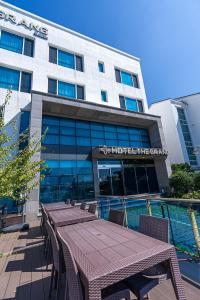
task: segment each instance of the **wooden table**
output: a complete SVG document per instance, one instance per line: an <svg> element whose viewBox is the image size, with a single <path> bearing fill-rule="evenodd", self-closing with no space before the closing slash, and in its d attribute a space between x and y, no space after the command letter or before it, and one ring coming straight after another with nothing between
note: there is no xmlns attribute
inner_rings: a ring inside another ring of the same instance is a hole
<svg viewBox="0 0 200 300"><path fill-rule="evenodd" d="M45 204L43 205L45 210L46 210L47 213L51 211L61 210L66 209L72 208L74 207L70 205L72 204L67 204L63 202L54 202L56 203L51 203Z"/></svg>
<svg viewBox="0 0 200 300"><path fill-rule="evenodd" d="M88 212L88 211L80 209L81 208L74 208L70 209L60 210L54 211L50 211L48 215L49 215L49 219L50 219L52 223L55 228L62 226L71 225L73 224L86 222L91 221L97 219L97 217L93 214Z"/></svg>
<svg viewBox="0 0 200 300"><path fill-rule="evenodd" d="M101 219L90 222L57 228L58 233L66 240L71 249L80 272L80 276L85 289L85 299L92 300L101 300L101 290L132 275L136 274L162 261L169 260L172 274L172 281L176 295L178 300L185 300L185 297L180 272L177 260L175 248L171 245L152 238L135 231L123 227Z"/></svg>

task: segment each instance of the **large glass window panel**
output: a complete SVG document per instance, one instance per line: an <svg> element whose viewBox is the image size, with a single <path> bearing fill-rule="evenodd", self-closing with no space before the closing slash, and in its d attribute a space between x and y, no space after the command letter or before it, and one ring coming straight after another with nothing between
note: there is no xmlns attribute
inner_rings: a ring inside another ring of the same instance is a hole
<svg viewBox="0 0 200 300"><path fill-rule="evenodd" d="M117 133L113 132L105 132L105 139L117 139Z"/></svg>
<svg viewBox="0 0 200 300"><path fill-rule="evenodd" d="M105 131L110 132L116 132L116 127L117 126L106 124L104 126Z"/></svg>
<svg viewBox="0 0 200 300"><path fill-rule="evenodd" d="M104 129L104 125L100 123L98 123L92 122L91 125L91 129L94 130L103 131Z"/></svg>
<svg viewBox="0 0 200 300"><path fill-rule="evenodd" d="M63 176L61 177L62 181L62 184L64 185L60 185L59 196L60 201L66 201L68 199L76 199L78 198L77 185L77 180L76 176Z"/></svg>
<svg viewBox="0 0 200 300"><path fill-rule="evenodd" d="M69 127L60 127L60 134L65 135L70 135L75 136L75 128L71 127L67 128Z"/></svg>
<svg viewBox="0 0 200 300"><path fill-rule="evenodd" d="M83 73L83 58L81 56L77 56L76 54L76 70L78 71L82 71Z"/></svg>
<svg viewBox="0 0 200 300"><path fill-rule="evenodd" d="M42 132L45 132L47 129L47 133L50 134L59 134L59 126L55 126L49 125L51 126L45 125L43 125L42 130Z"/></svg>
<svg viewBox="0 0 200 300"><path fill-rule="evenodd" d="M54 135L46 134L44 138L43 143L46 144L52 145L59 144L59 135Z"/></svg>
<svg viewBox="0 0 200 300"><path fill-rule="evenodd" d="M123 133L127 134L128 132L128 128L124 127L117 126L117 131L118 133L122 133L125 134Z"/></svg>
<svg viewBox="0 0 200 300"><path fill-rule="evenodd" d="M1 48L18 53L22 53L23 43L23 38L14 34L8 33L10 32L1 31L1 33L0 48Z"/></svg>
<svg viewBox="0 0 200 300"><path fill-rule="evenodd" d="M92 138L91 142L92 146L96 146L105 145L105 140L103 139Z"/></svg>
<svg viewBox="0 0 200 300"><path fill-rule="evenodd" d="M91 142L90 138L81 137L77 137L76 141L77 139L77 145L84 146L90 146L91 144Z"/></svg>
<svg viewBox="0 0 200 300"><path fill-rule="evenodd" d="M118 133L118 139L121 140L129 140L129 136L128 133Z"/></svg>
<svg viewBox="0 0 200 300"><path fill-rule="evenodd" d="M129 110L134 111L138 111L137 105L137 101L135 99L125 98L126 104L126 109Z"/></svg>
<svg viewBox="0 0 200 300"><path fill-rule="evenodd" d="M63 145L75 145L76 144L76 140L75 137L71 136L62 136L64 135L60 136L60 144Z"/></svg>
<svg viewBox="0 0 200 300"><path fill-rule="evenodd" d="M60 174L64 175L65 173L65 175L76 174L76 161L74 160L67 160L65 161L61 160L60 163Z"/></svg>
<svg viewBox="0 0 200 300"><path fill-rule="evenodd" d="M46 164L48 169L47 170L46 172L45 170L45 174L50 175L58 175L59 173L59 161L57 160L46 160L45 163Z"/></svg>
<svg viewBox="0 0 200 300"><path fill-rule="evenodd" d="M40 184L43 185L58 185L59 183L59 177L57 176L47 176L42 180L41 180Z"/></svg>
<svg viewBox="0 0 200 300"><path fill-rule="evenodd" d="M118 146L118 140L106 140L106 145L111 146Z"/></svg>
<svg viewBox="0 0 200 300"><path fill-rule="evenodd" d="M57 80L51 79L49 77L48 82L48 93L53 94L57 94Z"/></svg>
<svg viewBox="0 0 200 300"><path fill-rule="evenodd" d="M43 124L48 125L59 125L59 118L52 117L48 116L43 116L42 121Z"/></svg>
<svg viewBox="0 0 200 300"><path fill-rule="evenodd" d="M77 160L77 173L80 174L91 174L93 173L92 166L92 162L87 160Z"/></svg>
<svg viewBox="0 0 200 300"><path fill-rule="evenodd" d="M82 137L90 137L90 130L86 129L77 128L76 131L76 135Z"/></svg>
<svg viewBox="0 0 200 300"><path fill-rule="evenodd" d="M126 109L125 101L125 97L123 96L119 96L120 106L121 109Z"/></svg>
<svg viewBox="0 0 200 300"><path fill-rule="evenodd" d="M65 67L75 69L75 62L74 55L63 51L62 50L58 50L58 64Z"/></svg>
<svg viewBox="0 0 200 300"><path fill-rule="evenodd" d="M129 195L137 194L137 187L135 171L134 167L133 167L130 165L124 165L124 176L125 184L126 194Z"/></svg>
<svg viewBox="0 0 200 300"><path fill-rule="evenodd" d="M76 126L77 128L90 129L90 123L85 121L76 121Z"/></svg>
<svg viewBox="0 0 200 300"><path fill-rule="evenodd" d="M0 67L0 88L10 89L13 90L19 90L19 84L20 72L18 71L3 67Z"/></svg>
<svg viewBox="0 0 200 300"><path fill-rule="evenodd" d="M73 84L63 82L59 81L58 82L58 95L69 98L71 98L75 99L76 97L76 92L75 85Z"/></svg>
<svg viewBox="0 0 200 300"><path fill-rule="evenodd" d="M127 147L131 146L130 145L129 141L125 140L119 140L118 143L119 146Z"/></svg>
<svg viewBox="0 0 200 300"><path fill-rule="evenodd" d="M49 47L49 62L56 64L57 64L57 49L53 47Z"/></svg>
<svg viewBox="0 0 200 300"><path fill-rule="evenodd" d="M107 95L106 91L101 91L101 99L103 102L107 102Z"/></svg>
<svg viewBox="0 0 200 300"><path fill-rule="evenodd" d="M148 167L147 169L146 167L148 179L149 189L150 193L155 193L159 191L158 183L157 179L157 175L156 172L155 167Z"/></svg>
<svg viewBox="0 0 200 300"><path fill-rule="evenodd" d="M21 85L20 90L21 92L30 93L31 89L31 84L32 76L31 74L26 72L22 72L21 75Z"/></svg>
<svg viewBox="0 0 200 300"><path fill-rule="evenodd" d="M149 191L147 177L146 171L144 167L136 167L136 174L137 178L138 192L139 194L148 193Z"/></svg>
<svg viewBox="0 0 200 300"><path fill-rule="evenodd" d="M103 138L104 140L104 133L105 132L101 131L92 130L91 133L91 137L94 138Z"/></svg>
<svg viewBox="0 0 200 300"><path fill-rule="evenodd" d="M60 121L60 126L73 127L75 127L75 122L76 124L75 120L71 119L67 119L61 118Z"/></svg>
<svg viewBox="0 0 200 300"><path fill-rule="evenodd" d="M41 186L40 191L40 201L44 203L51 203L59 201L59 186L56 186L50 185L48 186Z"/></svg>
<svg viewBox="0 0 200 300"><path fill-rule="evenodd" d="M34 41L30 39L25 38L24 43L24 55L28 56L33 57L34 45Z"/></svg>
<svg viewBox="0 0 200 300"><path fill-rule="evenodd" d="M91 175L79 175L78 178L78 189L79 199L90 199L94 197L94 193L93 176Z"/></svg>
<svg viewBox="0 0 200 300"><path fill-rule="evenodd" d="M121 82L124 84L131 86L133 86L132 75L129 73L127 73L123 71L121 71Z"/></svg>
<svg viewBox="0 0 200 300"><path fill-rule="evenodd" d="M104 63L100 62L98 62L98 68L99 72L104 73Z"/></svg>

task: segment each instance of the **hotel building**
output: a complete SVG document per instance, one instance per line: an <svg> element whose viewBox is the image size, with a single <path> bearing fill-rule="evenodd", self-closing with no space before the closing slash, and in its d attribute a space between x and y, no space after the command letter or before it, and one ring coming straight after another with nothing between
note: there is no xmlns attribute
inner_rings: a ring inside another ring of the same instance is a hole
<svg viewBox="0 0 200 300"><path fill-rule="evenodd" d="M167 158L165 142L160 117L149 114L139 59L133 56L75 32L6 3L0 1L0 103L3 103L7 90L12 89L13 93L5 112L5 120L8 124L12 120L16 120L20 132L29 127L30 133L40 138L47 128L41 151L34 156L35 160L44 159L48 167L45 179L31 193L27 206L27 214L37 214L39 205L39 201L46 202L60 201L69 199L85 200L96 199L100 195L126 195L158 192L168 187L168 176L170 172L170 165Z"/></svg>
<svg viewBox="0 0 200 300"><path fill-rule="evenodd" d="M200 169L200 121L199 117L200 105L200 93L195 94L189 95L173 99L168 99L159 101L152 104L149 109L149 112L157 115L161 116L164 134L169 156L170 163L188 163L194 169Z"/></svg>

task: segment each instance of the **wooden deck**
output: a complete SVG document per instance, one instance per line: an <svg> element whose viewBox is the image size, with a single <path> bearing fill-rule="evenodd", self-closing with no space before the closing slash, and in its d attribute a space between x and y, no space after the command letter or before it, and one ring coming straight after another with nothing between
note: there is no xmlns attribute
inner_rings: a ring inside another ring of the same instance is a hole
<svg viewBox="0 0 200 300"><path fill-rule="evenodd" d="M46 265L43 253L43 242L42 240L38 222L31 224L30 232L13 233L2 235L0 237L0 253L8 253L16 250L22 248L20 251L9 256L0 258L0 299L9 300L44 300L48 299L48 294L50 279L51 265L47 271L46 269ZM153 290L150 294L150 300L176 300L170 281L168 281ZM184 281L187 300L200 300L200 292L198 289ZM133 295L132 299L136 299ZM54 299L53 295L51 299Z"/></svg>

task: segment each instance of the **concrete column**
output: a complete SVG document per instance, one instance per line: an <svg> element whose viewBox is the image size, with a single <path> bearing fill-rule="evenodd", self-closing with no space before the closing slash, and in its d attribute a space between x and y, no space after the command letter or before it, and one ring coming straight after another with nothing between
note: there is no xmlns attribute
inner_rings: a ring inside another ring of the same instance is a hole
<svg viewBox="0 0 200 300"><path fill-rule="evenodd" d="M32 97L31 109L30 122L30 136L34 135L34 137L38 140L42 139L41 138L42 115L42 96L40 95L33 94ZM31 192L28 200L26 206L26 217L27 221L30 221L36 219L39 209L39 193L40 187L36 186ZM41 158L41 153L40 151L36 153L35 153L32 158L33 161L39 161ZM36 175L37 179L41 178L39 173Z"/></svg>
<svg viewBox="0 0 200 300"><path fill-rule="evenodd" d="M99 184L98 172L98 168L97 159L94 158L92 159L93 163L93 169L94 183L95 199L96 201L99 195L100 195Z"/></svg>
<svg viewBox="0 0 200 300"><path fill-rule="evenodd" d="M155 167L159 186L160 192L163 187L167 192L169 189L169 177L171 174L171 167L170 162L168 158L165 159L164 157L154 158ZM161 120L157 120L149 129L150 139L152 148L153 147L158 148L162 148L167 150L167 146L165 140L162 125Z"/></svg>

